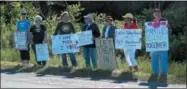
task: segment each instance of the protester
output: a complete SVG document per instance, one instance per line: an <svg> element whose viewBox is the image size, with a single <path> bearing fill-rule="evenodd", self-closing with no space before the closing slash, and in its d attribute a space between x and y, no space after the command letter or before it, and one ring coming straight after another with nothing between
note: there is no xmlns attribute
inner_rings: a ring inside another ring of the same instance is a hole
<svg viewBox="0 0 187 89"><path fill-rule="evenodd" d="M32 44L33 42L32 47L32 48L34 52L36 61L38 65L42 65L45 66L46 65L46 61L37 61L36 53L36 49L35 48L36 44L39 44L46 43L47 39L47 35L46 28L42 23L42 17L38 15L36 15L34 19L34 23L35 23L32 27L31 25L30 31L33 35Z"/></svg>
<svg viewBox="0 0 187 89"><path fill-rule="evenodd" d="M137 63L135 57L135 55L136 49L132 49L126 48L124 50L125 57L127 62L129 66L129 69L132 70L134 68L137 72L138 68ZM136 23L136 20L131 13L127 13L127 14L123 16L125 24L124 25L124 29L127 30L134 30L138 29L138 27Z"/></svg>
<svg viewBox="0 0 187 89"><path fill-rule="evenodd" d="M60 34L61 35L70 34L75 33L75 30L73 24L70 22L69 13L66 11L62 13L61 16L62 21L59 22L54 33L54 35ZM73 53L68 53L69 56L71 60L72 64L73 67L77 67L77 62L75 56L75 54ZM62 54L62 63L64 68L68 68L68 64L66 56L68 54Z"/></svg>
<svg viewBox="0 0 187 89"><path fill-rule="evenodd" d="M150 52L151 62L152 70L152 74L149 80L149 82L152 81L157 81L157 79L158 79L159 82L163 82L167 83L168 66L168 51L152 51L154 52ZM154 20L153 20L154 22L167 21L167 19L162 17L161 15L161 11L158 9L154 9L153 14ZM160 77L159 76L159 71L159 67L161 67L161 72ZM171 33L171 29L169 29L170 34ZM160 64L159 62L160 59ZM158 76L159 78L159 80L158 78Z"/></svg>
<svg viewBox="0 0 187 89"><path fill-rule="evenodd" d="M21 58L21 65L24 66L28 65L29 63L30 58L29 49L29 38L28 40L29 36L28 34L30 27L30 20L26 19L27 13L25 9L23 7L20 11L21 18L20 19L20 20L16 22L17 31L20 32L26 32L27 36L27 45L28 49L26 50L19 50Z"/></svg>
<svg viewBox="0 0 187 89"><path fill-rule="evenodd" d="M111 16L107 16L106 20L106 24L103 29L102 38L112 38L114 41L115 37L115 30L116 28L113 23L112 24L113 18Z"/></svg>
<svg viewBox="0 0 187 89"><path fill-rule="evenodd" d="M91 58L93 66L93 70L96 70L97 68L97 58L96 53L95 42L95 38L101 37L100 36L100 32L98 27L97 24L93 23L93 18L91 14L86 14L88 15L84 16L85 24L83 27L82 31L85 31L92 30L93 38L94 43L93 44L84 46L84 47L83 51L86 65L86 68L90 69L91 68L90 63L90 58Z"/></svg>

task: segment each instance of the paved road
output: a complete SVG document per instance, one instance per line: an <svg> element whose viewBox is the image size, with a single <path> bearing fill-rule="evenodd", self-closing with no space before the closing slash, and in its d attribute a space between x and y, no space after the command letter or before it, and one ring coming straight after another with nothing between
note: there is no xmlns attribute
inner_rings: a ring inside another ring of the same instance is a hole
<svg viewBox="0 0 187 89"><path fill-rule="evenodd" d="M68 78L64 76L59 76L47 75L40 77L35 75L37 74L33 73L21 73L11 74L1 73L1 88L150 88L150 85L152 88L156 86L155 84L147 84L147 83L142 81L134 82L130 82L114 83L114 81L112 80L92 80L89 78ZM166 87L168 88L186 88L186 85L171 85L171 84ZM162 86L156 87L159 88L163 88ZM166 88L165 85L164 88Z"/></svg>

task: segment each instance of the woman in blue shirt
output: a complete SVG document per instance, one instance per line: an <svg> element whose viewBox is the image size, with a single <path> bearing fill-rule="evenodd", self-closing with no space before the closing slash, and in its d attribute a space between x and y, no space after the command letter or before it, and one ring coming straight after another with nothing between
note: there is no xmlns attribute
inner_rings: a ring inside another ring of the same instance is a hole
<svg viewBox="0 0 187 89"><path fill-rule="evenodd" d="M27 14L25 9L21 9L20 13L21 15L21 16L20 20L16 22L17 31L20 32L26 32L26 34L29 34L27 32L29 32L30 26L30 21L26 19L26 16ZM21 58L21 64L24 65L28 65L29 63L30 58L29 49L29 44L28 44L27 45L28 49L26 50L19 50ZM27 43L28 43L28 37L27 38Z"/></svg>

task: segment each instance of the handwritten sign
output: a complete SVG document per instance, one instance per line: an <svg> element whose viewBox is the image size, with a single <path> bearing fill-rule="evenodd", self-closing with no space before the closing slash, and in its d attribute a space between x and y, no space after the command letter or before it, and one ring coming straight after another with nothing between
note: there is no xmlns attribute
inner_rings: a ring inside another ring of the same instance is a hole
<svg viewBox="0 0 187 89"><path fill-rule="evenodd" d="M26 32L15 32L14 34L15 48L19 50L28 50L27 45L27 37Z"/></svg>
<svg viewBox="0 0 187 89"><path fill-rule="evenodd" d="M47 61L49 56L48 47L46 43L42 43L44 44L36 44L35 46L36 50L35 48L36 52L37 61Z"/></svg>
<svg viewBox="0 0 187 89"><path fill-rule="evenodd" d="M52 37L52 46L53 54L57 55L55 54L73 53L78 52L79 52L79 48L80 49L78 45L77 39L77 35L75 34L70 34L66 35L57 35Z"/></svg>
<svg viewBox="0 0 187 89"><path fill-rule="evenodd" d="M105 70L112 70L116 68L116 63L115 52L114 48L113 39L98 39L98 37L95 41L96 43L96 47L98 59L98 65L100 69Z"/></svg>
<svg viewBox="0 0 187 89"><path fill-rule="evenodd" d="M141 40L142 34L141 36L142 32L141 29L124 29L126 30L122 29L116 29L115 32L116 37L115 38L115 48L118 49L122 49L126 48L133 49L141 49Z"/></svg>
<svg viewBox="0 0 187 89"><path fill-rule="evenodd" d="M92 35L92 31L83 31L85 32L81 32L77 33L78 39L78 46L85 46L86 45L93 44L93 40L91 39L93 39Z"/></svg>
<svg viewBox="0 0 187 89"><path fill-rule="evenodd" d="M165 51L169 50L169 46L168 35L168 22L166 21L162 21L158 22L146 22L145 25L146 29L145 27L145 32L146 46L146 50L147 52L154 51Z"/></svg>

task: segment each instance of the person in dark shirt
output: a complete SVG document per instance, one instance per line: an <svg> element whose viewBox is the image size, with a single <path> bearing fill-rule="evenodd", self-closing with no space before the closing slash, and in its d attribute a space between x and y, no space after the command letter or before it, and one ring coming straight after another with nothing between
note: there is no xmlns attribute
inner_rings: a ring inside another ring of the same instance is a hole
<svg viewBox="0 0 187 89"><path fill-rule="evenodd" d="M97 24L93 23L93 18L91 14L87 14L89 15L84 16L85 20L85 25L83 27L82 31L85 31L92 30L93 38L94 43L89 45L83 46L84 47L83 52L85 60L86 68L90 69L91 68L90 65L90 58L91 58L93 66L93 69L96 70L97 68L97 61L96 57L97 59L96 55L97 57L96 53L95 38L101 37L100 36L100 32L98 27Z"/></svg>
<svg viewBox="0 0 187 89"><path fill-rule="evenodd" d="M70 34L75 33L75 30L73 25L70 21L69 23L69 16L68 11L67 13L66 11L62 13L61 17L62 21L59 22L53 35L56 35L61 34L59 35ZM69 56L71 60L73 66L76 67L77 67L77 62L75 56L75 54L73 53L68 53ZM66 54L62 54L62 63L64 68L68 68L68 64L66 56Z"/></svg>
<svg viewBox="0 0 187 89"><path fill-rule="evenodd" d="M32 41L33 45L32 43L32 48L34 52L35 56L35 60L36 58L36 49L35 48L36 44L39 44L46 43L47 39L47 35L46 28L42 23L41 25L42 21L42 17L38 15L37 16L36 15L34 19L35 23L32 27L31 25L30 33L31 32L33 36ZM46 65L46 61L38 61L36 60L38 65L44 65L45 66Z"/></svg>
<svg viewBox="0 0 187 89"><path fill-rule="evenodd" d="M107 16L106 21L106 23L103 29L102 38L107 38L105 39L109 38L113 38L111 39L115 40L115 32L116 26L113 26L115 25L111 22L113 22L113 18L111 16Z"/></svg>

